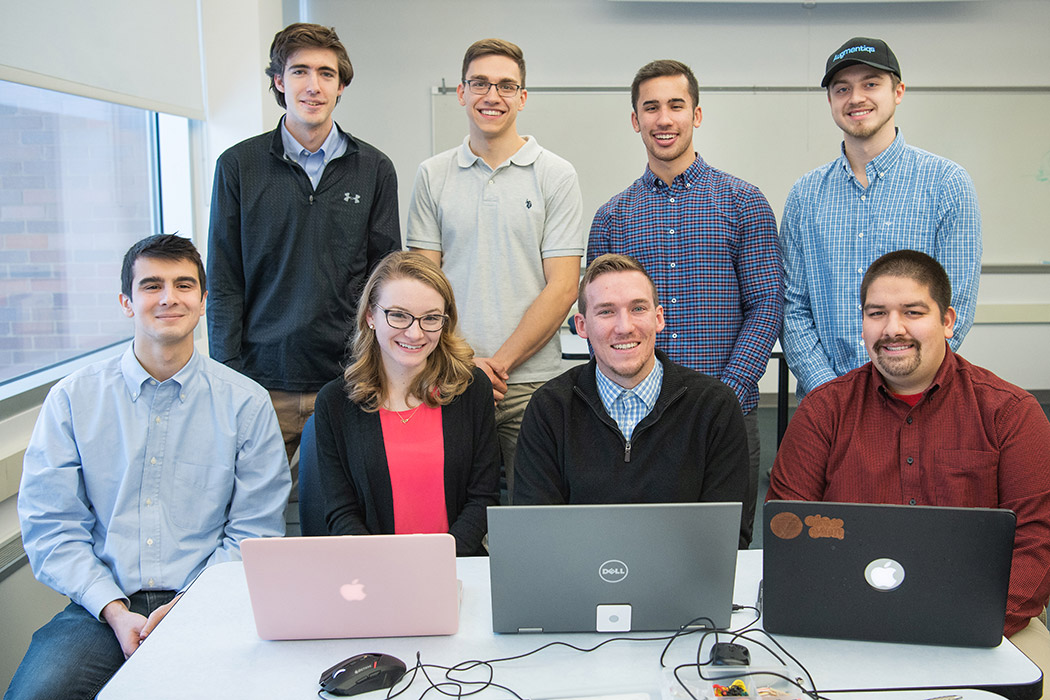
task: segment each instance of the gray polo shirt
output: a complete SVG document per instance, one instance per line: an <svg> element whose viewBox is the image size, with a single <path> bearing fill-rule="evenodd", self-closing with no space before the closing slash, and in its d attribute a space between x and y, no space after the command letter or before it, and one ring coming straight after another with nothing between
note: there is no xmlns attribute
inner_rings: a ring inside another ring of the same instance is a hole
<svg viewBox="0 0 1050 700"><path fill-rule="evenodd" d="M542 267L543 258L583 255L587 235L581 224L582 202L576 171L569 162L542 148L534 138L526 136L526 144L494 170L470 150L468 136L460 146L425 160L419 167L408 217L407 246L443 252L443 269L453 285L460 318L460 329L479 357L491 357L511 334L546 283ZM511 383L542 382L560 373L562 351L557 333L550 342L511 374Z"/></svg>

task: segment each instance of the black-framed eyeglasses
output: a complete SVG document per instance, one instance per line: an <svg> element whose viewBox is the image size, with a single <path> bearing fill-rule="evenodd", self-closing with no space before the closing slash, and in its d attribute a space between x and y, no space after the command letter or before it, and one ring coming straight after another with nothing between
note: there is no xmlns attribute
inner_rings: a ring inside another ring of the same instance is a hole
<svg viewBox="0 0 1050 700"><path fill-rule="evenodd" d="M375 306L383 311L388 325L392 328L399 330L408 329L413 323L418 322L422 331L433 332L442 330L448 320L448 316L443 314L426 314L422 316L415 316L405 311L394 309L387 309L375 303Z"/></svg>
<svg viewBox="0 0 1050 700"><path fill-rule="evenodd" d="M494 86L498 94L503 97L514 97L522 87L521 85L507 82L493 83L485 80L477 79L470 79L462 81L474 95L485 95L489 93L490 88Z"/></svg>

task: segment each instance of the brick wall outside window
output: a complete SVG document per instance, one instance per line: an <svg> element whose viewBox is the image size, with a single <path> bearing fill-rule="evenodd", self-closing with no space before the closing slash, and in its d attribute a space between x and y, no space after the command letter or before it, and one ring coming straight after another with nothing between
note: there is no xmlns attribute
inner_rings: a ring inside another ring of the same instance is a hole
<svg viewBox="0 0 1050 700"><path fill-rule="evenodd" d="M118 306L120 265L123 255L133 242L153 233L154 182L151 113L147 111L0 81L0 383L131 337L133 327Z"/></svg>

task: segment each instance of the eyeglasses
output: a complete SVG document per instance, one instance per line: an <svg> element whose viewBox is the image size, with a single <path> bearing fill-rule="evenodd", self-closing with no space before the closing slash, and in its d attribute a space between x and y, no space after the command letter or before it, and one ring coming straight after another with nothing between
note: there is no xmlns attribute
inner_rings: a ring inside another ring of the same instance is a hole
<svg viewBox="0 0 1050 700"><path fill-rule="evenodd" d="M494 86L498 94L503 97L514 97L523 86L516 84L507 82L495 83L479 79L463 80L463 83L468 86L472 93L478 95L485 95L489 93L490 88Z"/></svg>
<svg viewBox="0 0 1050 700"><path fill-rule="evenodd" d="M410 328L412 324L418 321L420 329L427 332L441 331L448 319L448 315L438 314L428 314L418 317L404 311L393 309L387 309L375 303L375 306L384 312L387 323L391 328L402 330Z"/></svg>

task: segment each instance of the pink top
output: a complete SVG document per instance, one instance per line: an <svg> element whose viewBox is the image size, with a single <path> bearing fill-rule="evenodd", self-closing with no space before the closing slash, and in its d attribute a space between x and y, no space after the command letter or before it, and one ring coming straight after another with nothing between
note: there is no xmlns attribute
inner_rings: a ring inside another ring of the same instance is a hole
<svg viewBox="0 0 1050 700"><path fill-rule="evenodd" d="M392 491L395 529L395 534L434 533L447 533L449 529L444 486L444 453L441 408L422 405L415 410L396 412L383 409L379 411Z"/></svg>

